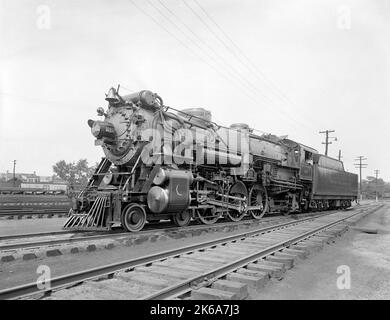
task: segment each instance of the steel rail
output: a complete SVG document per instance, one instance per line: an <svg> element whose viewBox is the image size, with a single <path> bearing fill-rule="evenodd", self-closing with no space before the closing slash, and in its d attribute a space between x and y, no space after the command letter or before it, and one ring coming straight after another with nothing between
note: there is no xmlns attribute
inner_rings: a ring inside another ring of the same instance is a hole
<svg viewBox="0 0 390 320"><path fill-rule="evenodd" d="M5 207L0 208L0 213L14 213L23 212L21 213L27 212L32 213L44 211L62 211L66 209L68 209L71 207L64 205L60 205L58 206L54 206L48 207L50 206L38 207L28 207L20 208L22 207L14 208L16 207L10 208L3 208Z"/></svg>
<svg viewBox="0 0 390 320"><path fill-rule="evenodd" d="M50 282L50 288L39 289L38 286L44 286L44 283L38 281L6 289L0 291L0 299L16 299L38 294L43 294L58 290L59 288L67 287L103 276L108 277L118 272L123 271L154 262L196 251L202 249L202 250L222 244L235 241L259 234L281 229L306 222L315 220L319 217L317 216L270 226L230 236L186 246L136 258L89 269L53 278ZM322 217L334 214L336 212L320 215ZM360 208L361 211L365 210L365 208ZM355 215L363 212L359 212Z"/></svg>
<svg viewBox="0 0 390 320"><path fill-rule="evenodd" d="M43 210L47 210L54 209L61 210L65 208L69 208L70 206L69 204L65 204L53 205L49 204L51 205L42 205L20 206L2 206L0 207L0 211L21 211L34 210L38 210L42 209Z"/></svg>
<svg viewBox="0 0 390 320"><path fill-rule="evenodd" d="M114 235L118 236L123 235L144 235L154 231L164 232L165 231L190 231L194 229L198 230L217 228L221 228L231 226L238 226L248 224L255 222L260 223L277 221L286 218L291 218L289 217L278 216L274 217L267 217L261 220L257 220L247 219L236 222L229 222L221 221L216 223L212 225L200 225L192 224L188 226L183 227L171 226L167 226L167 228L155 228L151 230L143 230L136 233L112 231L114 232L107 233L107 231L96 231L74 230L66 230L46 232L32 233L15 234L7 236L0 236L0 242L10 240L27 238L46 237L66 234L87 233L93 233L99 235L100 233L104 233L104 235L110 236ZM38 241L36 242L32 242L18 243L18 245L26 247L29 245L35 246L44 242ZM13 249L17 247L7 246L9 245L1 246L0 244L0 250ZM164 225L169 223L163 223Z"/></svg>
<svg viewBox="0 0 390 320"><path fill-rule="evenodd" d="M126 232L87 231L75 230L70 231L66 230L44 233L37 233L13 235L0 237L0 242L15 239L42 237L48 236L63 235L81 233L93 233L93 235L87 235L79 237L60 239L55 239L35 241L12 243L10 244L0 245L0 251L23 248L27 249L32 247L49 245L82 241L87 241L108 238L113 236L117 237L124 236L134 236L154 234L156 232L164 232L169 231L169 232L199 230L215 228L221 228L227 226L232 226L250 224L250 220L246 220L235 223L233 222L222 222L212 225L192 225L184 227L170 226L163 228L155 228L134 233ZM276 219L262 220L259 222L271 222Z"/></svg>
<svg viewBox="0 0 390 320"><path fill-rule="evenodd" d="M17 217L28 216L50 215L62 214L63 215L68 214L69 209L63 209L65 210L60 209L56 210L49 209L45 210L41 210L31 211L24 210L26 211L7 211L1 212L0 210L0 217L6 217L13 216Z"/></svg>
<svg viewBox="0 0 390 320"><path fill-rule="evenodd" d="M32 202L34 201L22 202L15 201L13 202L0 202L0 208L3 207L14 207L12 208L19 207L25 207L44 206L54 206L71 205L71 201L64 201L60 200L54 201L49 201L41 200L43 201L38 201Z"/></svg>
<svg viewBox="0 0 390 320"><path fill-rule="evenodd" d="M63 202L65 203L56 204L52 204L48 203L44 204L32 204L26 205L28 204L10 205L4 205L4 204L0 206L0 210L3 211L11 210L12 211L24 210L43 209L61 209L65 207L69 207L72 205L69 203L67 203Z"/></svg>
<svg viewBox="0 0 390 320"><path fill-rule="evenodd" d="M86 241L99 240L113 237L114 238L125 236L146 236L155 234L157 232L173 232L177 231L182 232L200 230L210 230L208 229L238 226L255 223L259 224L277 222L281 220L294 219L289 216L276 216L274 217L268 217L259 220L247 219L236 222L226 222L222 221L211 225L198 225L194 224L189 226L182 227L170 226L163 228L155 228L141 231L136 233L122 232L117 232L113 231L108 233L106 232L92 231L76 231L78 230L69 231L65 230L61 231L45 233L27 234L15 235L0 237L0 251L3 251L17 249L29 249L51 245L55 245ZM50 236L82 233L87 232L90 234L78 237L58 239L53 239L34 241L11 243L2 245L1 241L16 239L21 238ZM310 218L324 215L324 212L315 212L305 216ZM328 211L329 215L335 211Z"/></svg>
<svg viewBox="0 0 390 320"><path fill-rule="evenodd" d="M0 243L3 241L11 240L16 239L30 238L48 236L53 236L66 234L70 234L84 232L86 231L78 231L76 230L72 231L64 230L60 230L62 231L57 231L43 232L35 233L15 234L3 236L0 236Z"/></svg>
<svg viewBox="0 0 390 320"><path fill-rule="evenodd" d="M273 254L291 245L295 244L331 227L341 223L357 215L365 213L363 212L358 212L347 217L342 218L296 236L294 236L287 240L282 241L274 245L272 245L258 252L250 254L242 258L240 258L228 264L216 268L211 271L206 272L198 276L185 280L178 284L163 289L156 293L142 297L138 300L158 300L171 298L179 296L193 290L193 284L197 285L202 282L209 281L213 279L220 278L238 269L265 257ZM385 205L380 205L369 213L374 213L380 209Z"/></svg>

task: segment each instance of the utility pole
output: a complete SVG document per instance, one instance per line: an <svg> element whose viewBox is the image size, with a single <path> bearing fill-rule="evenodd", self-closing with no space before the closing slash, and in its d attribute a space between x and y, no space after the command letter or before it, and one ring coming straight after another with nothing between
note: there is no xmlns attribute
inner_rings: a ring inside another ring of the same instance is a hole
<svg viewBox="0 0 390 320"><path fill-rule="evenodd" d="M378 193L377 189L378 175L380 171L381 170L374 170L376 179L375 182L375 194L376 202L378 202Z"/></svg>
<svg viewBox="0 0 390 320"><path fill-rule="evenodd" d="M16 184L15 178L15 174L16 160L14 160L13 163L13 185L15 188L15 182Z"/></svg>
<svg viewBox="0 0 390 320"><path fill-rule="evenodd" d="M341 154L341 150L339 150L338 159L340 162L342 157Z"/></svg>
<svg viewBox="0 0 390 320"><path fill-rule="evenodd" d="M355 164L355 167L360 169L359 170L360 174L359 175L360 179L359 186L360 200L362 200L362 168L366 168L368 164L366 163L364 163L362 162L368 159L363 157L365 156L358 156L355 160L359 161L359 163Z"/></svg>
<svg viewBox="0 0 390 320"><path fill-rule="evenodd" d="M333 143L328 139L333 138L335 142L336 140L337 142L337 137L333 137L329 137L329 133L332 133L336 131L334 130L324 130L326 131L322 131L318 132L321 134L325 133L326 134L326 138L324 143L323 141L322 144L325 144L325 154L327 157L328 153L328 145Z"/></svg>

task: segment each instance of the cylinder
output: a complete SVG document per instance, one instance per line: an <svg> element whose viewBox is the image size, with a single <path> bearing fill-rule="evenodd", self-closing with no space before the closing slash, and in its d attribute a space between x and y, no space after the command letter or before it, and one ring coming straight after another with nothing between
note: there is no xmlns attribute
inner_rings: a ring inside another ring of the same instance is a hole
<svg viewBox="0 0 390 320"><path fill-rule="evenodd" d="M190 204L190 186L193 181L193 176L191 171L183 170L175 170L164 168L159 171L154 178L153 183L158 184L150 189L147 196L147 201L149 209L154 213L162 213L166 212L173 213L181 212L187 209Z"/></svg>
<svg viewBox="0 0 390 320"><path fill-rule="evenodd" d="M147 197L147 201L149 209L154 213L162 213L166 211L168 207L169 201L169 199L168 190L162 188L158 186L153 186L149 191Z"/></svg>

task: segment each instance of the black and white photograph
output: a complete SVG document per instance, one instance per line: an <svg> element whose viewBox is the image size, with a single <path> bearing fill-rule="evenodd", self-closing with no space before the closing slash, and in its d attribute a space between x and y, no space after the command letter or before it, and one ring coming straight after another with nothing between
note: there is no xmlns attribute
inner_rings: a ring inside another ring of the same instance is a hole
<svg viewBox="0 0 390 320"><path fill-rule="evenodd" d="M239 318L264 301L297 300L390 300L390 0L0 0L0 300L72 300L127 301L131 313L136 300L147 319L184 318Z"/></svg>

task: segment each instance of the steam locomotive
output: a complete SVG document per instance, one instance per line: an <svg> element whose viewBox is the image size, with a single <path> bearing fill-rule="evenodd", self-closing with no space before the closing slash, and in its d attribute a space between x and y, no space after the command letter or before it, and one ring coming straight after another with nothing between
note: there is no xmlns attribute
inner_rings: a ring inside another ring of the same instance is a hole
<svg viewBox="0 0 390 320"><path fill-rule="evenodd" d="M100 146L105 154L85 188L74 198L68 219L64 225L64 229L107 230L119 222L127 231L134 232L141 230L145 224L170 219L178 226L188 225L192 219L205 224L212 224L222 217L237 222L247 216L260 220L265 214L300 212L315 210L342 209L351 206L351 202L357 199L357 175L345 171L342 162L320 154L314 149L286 138L268 134L257 134L248 125L240 123L226 127L213 123L210 111L200 108L180 110L164 105L162 98L155 93L145 90L133 94L121 96L118 89L110 88L105 99L108 103L107 109L98 108L97 113L101 120L88 120L88 124L95 139L95 145Z"/></svg>

